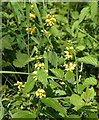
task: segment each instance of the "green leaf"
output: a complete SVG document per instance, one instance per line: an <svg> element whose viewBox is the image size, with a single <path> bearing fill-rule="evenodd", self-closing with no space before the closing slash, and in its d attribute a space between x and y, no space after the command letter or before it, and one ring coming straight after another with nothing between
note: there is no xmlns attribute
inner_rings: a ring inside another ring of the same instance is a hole
<svg viewBox="0 0 99 120"><path fill-rule="evenodd" d="M37 77L40 82L46 87L48 83L47 79L47 75L48 76L46 71L43 69L39 70L37 72Z"/></svg>
<svg viewBox="0 0 99 120"><path fill-rule="evenodd" d="M60 113L65 117L66 113L66 109L58 102L59 101L53 98L42 98L42 101L46 106L51 107Z"/></svg>
<svg viewBox="0 0 99 120"><path fill-rule="evenodd" d="M20 110L22 111L19 111L12 115L12 118L36 118L36 113L34 111L33 113L29 111L24 110Z"/></svg>
<svg viewBox="0 0 99 120"><path fill-rule="evenodd" d="M64 73L61 69L55 68L57 69L50 69L53 74L57 77L59 78L63 78L64 77Z"/></svg>
<svg viewBox="0 0 99 120"><path fill-rule="evenodd" d="M7 35L1 38L2 44L2 50L6 49L10 50L14 50L12 48L12 44L14 39L11 37L9 36L11 35ZM1 49L1 48L0 47L0 49Z"/></svg>
<svg viewBox="0 0 99 120"><path fill-rule="evenodd" d="M81 11L81 12L79 16L79 22L81 23L87 15L89 12L89 7L84 7Z"/></svg>
<svg viewBox="0 0 99 120"><path fill-rule="evenodd" d="M97 80L95 78L91 77L88 78L87 77L83 83L83 86L86 87L92 85L96 85L97 84Z"/></svg>
<svg viewBox="0 0 99 120"><path fill-rule="evenodd" d="M74 76L76 75L73 73L74 72L68 71L67 73L66 71L65 78L68 82L73 84L75 80Z"/></svg>
<svg viewBox="0 0 99 120"><path fill-rule="evenodd" d="M86 103L90 102L94 97L96 94L93 87L89 88L87 88L85 92L82 93L81 97L84 99Z"/></svg>
<svg viewBox="0 0 99 120"><path fill-rule="evenodd" d="M33 79L34 76L33 75L29 75L27 79L27 81L24 88L24 93L28 93L29 92L33 89L35 82L34 77Z"/></svg>
<svg viewBox="0 0 99 120"><path fill-rule="evenodd" d="M81 32L78 32L78 38L84 38L86 35Z"/></svg>
<svg viewBox="0 0 99 120"><path fill-rule="evenodd" d="M56 52L54 52L50 51L48 55L49 59L49 62L55 67L57 67L57 63L58 59L57 61L57 56Z"/></svg>
<svg viewBox="0 0 99 120"><path fill-rule="evenodd" d="M75 11L71 12L71 15L73 19L78 19L79 18L79 14L78 11Z"/></svg>
<svg viewBox="0 0 99 120"><path fill-rule="evenodd" d="M79 51L83 51L85 48L85 46L81 45L80 45L76 47L76 50Z"/></svg>
<svg viewBox="0 0 99 120"><path fill-rule="evenodd" d="M17 52L16 54L16 58L18 58L13 61L13 65L16 67L23 67L29 62L29 58L27 54L24 54L20 52Z"/></svg>
<svg viewBox="0 0 99 120"><path fill-rule="evenodd" d="M52 34L56 37L60 37L61 35L61 31L59 31L55 25L53 26L52 26L50 30L51 34Z"/></svg>
<svg viewBox="0 0 99 120"><path fill-rule="evenodd" d="M96 63L98 63L97 59L94 57L90 55L83 57L77 59L78 62L82 62L86 64L90 64L96 66L97 68L98 64Z"/></svg>
<svg viewBox="0 0 99 120"><path fill-rule="evenodd" d="M84 106L85 104L81 97L80 96L76 94L72 94L72 96L70 98L70 103L74 105L75 107L72 109L77 110Z"/></svg>
<svg viewBox="0 0 99 120"><path fill-rule="evenodd" d="M0 103L0 120L2 120L4 116L4 109L1 102Z"/></svg>

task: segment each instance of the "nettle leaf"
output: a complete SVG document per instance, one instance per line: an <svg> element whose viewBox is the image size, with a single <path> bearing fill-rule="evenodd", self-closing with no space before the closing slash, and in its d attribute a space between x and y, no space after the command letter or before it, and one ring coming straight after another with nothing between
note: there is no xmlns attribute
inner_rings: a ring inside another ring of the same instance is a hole
<svg viewBox="0 0 99 120"><path fill-rule="evenodd" d="M60 37L61 35L61 31L59 31L55 25L51 27L50 32L56 37Z"/></svg>
<svg viewBox="0 0 99 120"><path fill-rule="evenodd" d="M19 111L12 115L12 118L36 118L36 113L34 111L33 113L29 111L24 110L20 110L22 111Z"/></svg>
<svg viewBox="0 0 99 120"><path fill-rule="evenodd" d="M91 85L96 85L97 84L97 80L95 78L91 77L88 78L87 77L83 83L83 86L86 87L90 86Z"/></svg>
<svg viewBox="0 0 99 120"><path fill-rule="evenodd" d="M65 78L69 83L73 84L75 80L74 76L76 75L72 72L68 71L67 73L66 71Z"/></svg>
<svg viewBox="0 0 99 120"><path fill-rule="evenodd" d="M26 54L19 52L16 53L16 58L18 58L13 61L13 65L16 67L25 67L25 66L29 61L29 56Z"/></svg>
<svg viewBox="0 0 99 120"><path fill-rule="evenodd" d="M57 67L57 63L58 59L57 61L57 56L56 52L54 52L50 51L48 55L49 61L54 67Z"/></svg>
<svg viewBox="0 0 99 120"><path fill-rule="evenodd" d="M82 93L81 97L84 99L86 103L90 102L94 97L96 94L93 87L89 88L87 88L85 92Z"/></svg>
<svg viewBox="0 0 99 120"><path fill-rule="evenodd" d="M76 50L78 51L82 51L86 48L85 47L84 45L80 45L76 47Z"/></svg>
<svg viewBox="0 0 99 120"><path fill-rule="evenodd" d="M23 92L26 93L30 92L34 87L35 84L34 75L29 75L27 79L27 81L25 85L24 90Z"/></svg>
<svg viewBox="0 0 99 120"><path fill-rule="evenodd" d="M79 109L85 105L85 103L80 96L76 94L72 94L72 96L70 98L70 103L74 105L76 107L72 108L77 111Z"/></svg>
<svg viewBox="0 0 99 120"><path fill-rule="evenodd" d="M97 58L94 57L90 55L83 57L77 59L78 62L82 62L86 64L90 64L95 66L96 68L98 65L98 63Z"/></svg>
<svg viewBox="0 0 99 120"><path fill-rule="evenodd" d="M11 38L10 35L7 35L1 38L2 44L2 50L6 49L10 50L14 50L12 48L12 44L14 40L12 36Z"/></svg>
<svg viewBox="0 0 99 120"><path fill-rule="evenodd" d="M46 106L51 107L55 110L62 114L63 117L65 117L66 113L66 109L58 102L59 101L53 98L42 98L42 101Z"/></svg>
<svg viewBox="0 0 99 120"><path fill-rule="evenodd" d="M81 23L87 15L89 12L89 7L86 7L82 9L80 14L79 17L79 22Z"/></svg>
<svg viewBox="0 0 99 120"><path fill-rule="evenodd" d="M57 77L59 78L63 78L64 77L64 73L63 70L57 68L55 69L50 69L53 74Z"/></svg>
<svg viewBox="0 0 99 120"><path fill-rule="evenodd" d="M37 72L37 77L40 82L46 87L48 83L47 78L48 77L47 72L43 69L39 70Z"/></svg>

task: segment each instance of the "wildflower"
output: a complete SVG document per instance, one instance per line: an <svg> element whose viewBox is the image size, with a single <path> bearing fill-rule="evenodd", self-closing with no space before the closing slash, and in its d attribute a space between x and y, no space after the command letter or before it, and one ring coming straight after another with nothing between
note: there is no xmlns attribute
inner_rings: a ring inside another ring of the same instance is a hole
<svg viewBox="0 0 99 120"><path fill-rule="evenodd" d="M65 48L68 50L72 50L75 49L71 46Z"/></svg>
<svg viewBox="0 0 99 120"><path fill-rule="evenodd" d="M32 36L35 32L35 27L33 28L34 27L30 28L26 28L27 33L31 34Z"/></svg>
<svg viewBox="0 0 99 120"><path fill-rule="evenodd" d="M46 64L42 63L39 62L35 64L35 69L36 67L39 71L40 67L42 69L46 66L44 65Z"/></svg>
<svg viewBox="0 0 99 120"><path fill-rule="evenodd" d="M53 23L56 23L56 18L53 16L49 16L48 14L47 18L48 17L45 21L47 25L47 26L51 26L55 24Z"/></svg>
<svg viewBox="0 0 99 120"><path fill-rule="evenodd" d="M76 64L74 62L74 65L71 61L69 64L64 64L66 72L67 71L73 71L75 68Z"/></svg>
<svg viewBox="0 0 99 120"><path fill-rule="evenodd" d="M13 85L18 86L19 91L22 87L24 87L23 83L18 81L16 81L18 82Z"/></svg>
<svg viewBox="0 0 99 120"><path fill-rule="evenodd" d="M65 55L64 55L66 59L74 58L73 57L73 55L71 53L70 55L68 51L63 51L67 54Z"/></svg>
<svg viewBox="0 0 99 120"><path fill-rule="evenodd" d="M65 82L61 81L63 82L60 82L61 85L65 85Z"/></svg>
<svg viewBox="0 0 99 120"><path fill-rule="evenodd" d="M35 14L30 13L29 16L30 21L31 20L36 18Z"/></svg>
<svg viewBox="0 0 99 120"><path fill-rule="evenodd" d="M50 36L50 33L44 29L45 30L41 30L42 33L46 36Z"/></svg>
<svg viewBox="0 0 99 120"><path fill-rule="evenodd" d="M46 93L45 93L44 89L38 89L35 94L36 94L36 97L43 98L41 97L46 97Z"/></svg>

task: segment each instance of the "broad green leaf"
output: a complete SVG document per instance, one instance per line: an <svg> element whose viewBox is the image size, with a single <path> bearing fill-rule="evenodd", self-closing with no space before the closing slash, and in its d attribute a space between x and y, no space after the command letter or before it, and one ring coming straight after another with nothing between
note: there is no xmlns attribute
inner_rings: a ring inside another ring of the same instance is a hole
<svg viewBox="0 0 99 120"><path fill-rule="evenodd" d="M57 88L57 87L62 88L58 83L53 80L50 80L50 85L52 89Z"/></svg>
<svg viewBox="0 0 99 120"><path fill-rule="evenodd" d="M89 7L84 7L81 11L81 12L79 16L79 22L81 23L87 15L89 12Z"/></svg>
<svg viewBox="0 0 99 120"><path fill-rule="evenodd" d="M66 92L63 90L57 89L59 90L55 90L55 94L61 96L62 95L66 95Z"/></svg>
<svg viewBox="0 0 99 120"><path fill-rule="evenodd" d="M57 67L57 63L58 59L57 61L57 56L56 52L54 52L50 51L48 55L49 59L49 62L55 67Z"/></svg>
<svg viewBox="0 0 99 120"><path fill-rule="evenodd" d="M24 93L28 93L29 92L33 89L35 82L34 76L33 75L29 75L27 79L27 81L24 88Z"/></svg>
<svg viewBox="0 0 99 120"><path fill-rule="evenodd" d="M90 64L96 66L97 68L98 64L96 63L98 63L97 59L94 57L90 55L88 56L83 57L76 59L79 61L77 62L82 62L86 64Z"/></svg>
<svg viewBox="0 0 99 120"><path fill-rule="evenodd" d="M78 19L79 18L79 14L78 11L75 11L71 12L71 15L73 19Z"/></svg>
<svg viewBox="0 0 99 120"><path fill-rule="evenodd" d="M80 45L76 47L76 50L79 51L83 51L85 48L85 46L81 45Z"/></svg>
<svg viewBox="0 0 99 120"><path fill-rule="evenodd" d="M13 61L13 65L16 67L23 67L29 62L29 58L28 55L20 52L17 52L16 54L16 58L18 58Z"/></svg>
<svg viewBox="0 0 99 120"><path fill-rule="evenodd" d="M46 87L48 83L47 78L47 72L43 69L39 70L37 72L37 77L40 82Z"/></svg>
<svg viewBox="0 0 99 120"><path fill-rule="evenodd" d="M59 101L53 98L42 98L42 101L46 106L51 107L60 113L65 117L66 113L66 109L58 102Z"/></svg>
<svg viewBox="0 0 99 120"><path fill-rule="evenodd" d="M14 39L11 37L9 36L11 35L7 35L1 38L2 44L2 50L6 49L13 50L12 48L12 44ZM0 47L0 49L1 49L1 48Z"/></svg>
<svg viewBox="0 0 99 120"><path fill-rule="evenodd" d="M89 88L87 88L85 92L82 93L81 97L84 99L86 103L90 102L94 97L96 94L93 87Z"/></svg>
<svg viewBox="0 0 99 120"><path fill-rule="evenodd" d="M92 85L96 85L97 84L97 80L95 78L91 77L88 78L87 77L83 83L83 86L86 87Z"/></svg>
<svg viewBox="0 0 99 120"><path fill-rule="evenodd" d="M13 118L36 118L36 114L37 113L24 110L20 110L22 111L19 111L13 114L12 117Z"/></svg>
<svg viewBox="0 0 99 120"><path fill-rule="evenodd" d="M57 77L59 78L63 78L64 76L64 72L60 69L56 68L54 69L50 69L53 74Z"/></svg>
<svg viewBox="0 0 99 120"><path fill-rule="evenodd" d="M84 33L80 32L78 32L78 38L84 38L86 35Z"/></svg>
<svg viewBox="0 0 99 120"><path fill-rule="evenodd" d="M72 96L70 98L70 103L74 105L75 107L72 109L77 110L84 106L85 104L81 97L80 96L76 94L72 94Z"/></svg>
<svg viewBox="0 0 99 120"><path fill-rule="evenodd" d="M75 32L73 31L79 27L79 21L78 20L74 22L72 26L72 32Z"/></svg>
<svg viewBox="0 0 99 120"><path fill-rule="evenodd" d="M1 102L0 103L0 120L2 120L4 116L4 109Z"/></svg>
<svg viewBox="0 0 99 120"><path fill-rule="evenodd" d="M69 83L73 84L75 80L74 76L76 75L72 72L70 71L68 71L67 73L66 71L65 78Z"/></svg>
<svg viewBox="0 0 99 120"><path fill-rule="evenodd" d="M94 1L95 2L91 2L89 3L91 11L91 18L95 23L95 18L97 17L98 13L98 3Z"/></svg>
<svg viewBox="0 0 99 120"><path fill-rule="evenodd" d="M56 26L52 26L50 30L51 33L56 37L60 37L61 35L61 31L58 30Z"/></svg>

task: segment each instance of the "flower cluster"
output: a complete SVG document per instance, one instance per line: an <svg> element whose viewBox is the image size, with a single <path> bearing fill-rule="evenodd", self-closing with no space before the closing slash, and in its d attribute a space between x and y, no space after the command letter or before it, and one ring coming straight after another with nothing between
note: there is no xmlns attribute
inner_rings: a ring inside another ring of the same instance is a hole
<svg viewBox="0 0 99 120"><path fill-rule="evenodd" d="M67 51L64 51L65 55L64 54L65 59L72 59L73 57L74 56Z"/></svg>
<svg viewBox="0 0 99 120"><path fill-rule="evenodd" d="M35 31L35 27L31 27L33 28L26 28L27 33L32 34L30 35L34 35Z"/></svg>
<svg viewBox="0 0 99 120"><path fill-rule="evenodd" d="M46 64L42 63L39 62L35 64L35 67L37 70L42 69L46 66L44 65Z"/></svg>
<svg viewBox="0 0 99 120"><path fill-rule="evenodd" d="M31 13L29 15L29 19L32 20L36 18L35 14Z"/></svg>
<svg viewBox="0 0 99 120"><path fill-rule="evenodd" d="M56 19L54 15L52 16L51 17L48 13L47 19L45 21L47 26L51 26L55 24L53 23L56 23Z"/></svg>
<svg viewBox="0 0 99 120"><path fill-rule="evenodd" d="M64 64L65 70L68 71L73 71L75 69L76 65L77 64L71 62L67 64Z"/></svg>
<svg viewBox="0 0 99 120"><path fill-rule="evenodd" d="M18 88L19 90L24 87L23 83L18 81L16 81L18 82L13 85L18 86Z"/></svg>
<svg viewBox="0 0 99 120"><path fill-rule="evenodd" d="M35 94L36 94L36 97L43 98L41 97L46 97L46 93L45 93L44 89L38 89Z"/></svg>

